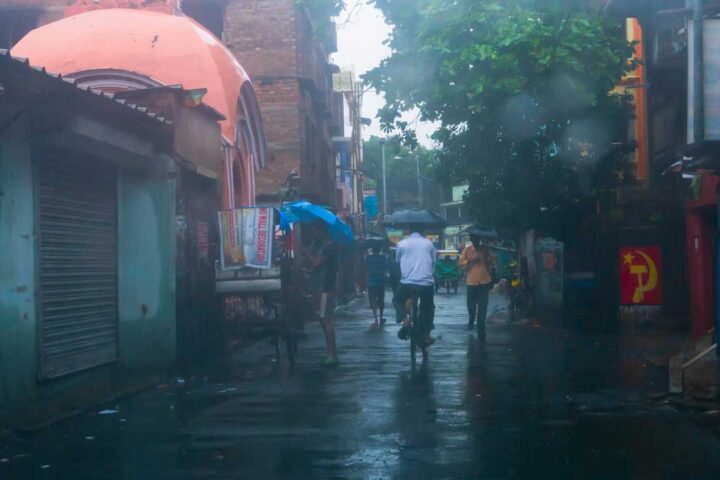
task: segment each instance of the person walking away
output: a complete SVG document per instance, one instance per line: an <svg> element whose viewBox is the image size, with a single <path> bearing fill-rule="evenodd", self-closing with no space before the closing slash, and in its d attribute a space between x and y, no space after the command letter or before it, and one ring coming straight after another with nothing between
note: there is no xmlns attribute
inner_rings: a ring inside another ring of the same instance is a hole
<svg viewBox="0 0 720 480"><path fill-rule="evenodd" d="M385 302L386 274L388 269L386 256L380 254L380 247L371 247L371 254L367 256L365 263L367 278L368 300L373 313L374 321L370 328L377 328L385 324L386 320L383 318Z"/></svg>
<svg viewBox="0 0 720 480"><path fill-rule="evenodd" d="M485 337L485 324L489 299L489 294L492 284L491 272L493 260L489 248L483 244L479 236L471 236L472 245L465 248L460 258L460 266L466 270L467 299L467 308L469 317L468 324L468 329L472 329L477 320L478 336Z"/></svg>
<svg viewBox="0 0 720 480"><path fill-rule="evenodd" d="M334 310L336 298L336 283L338 256L336 246L330 239L328 229L325 224L313 224L313 232L322 242L322 246L317 254L306 248L302 250L310 264L320 276L321 284L321 292L319 297L318 306L319 319L324 331L327 350L327 356L322 365L328 367L335 367L338 363L334 328L332 316Z"/></svg>
<svg viewBox="0 0 720 480"><path fill-rule="evenodd" d="M413 296L417 296L420 301L418 316L414 327L417 337L423 339L426 347L431 345L435 340L429 335L433 327L434 303L434 269L437 253L435 248L431 241L423 236L421 225L410 225L411 234L406 238L398 243L396 254L396 261L400 267L400 284L398 290L399 301L405 304L406 320L406 327L409 322L409 314ZM402 335L402 329L398 336Z"/></svg>

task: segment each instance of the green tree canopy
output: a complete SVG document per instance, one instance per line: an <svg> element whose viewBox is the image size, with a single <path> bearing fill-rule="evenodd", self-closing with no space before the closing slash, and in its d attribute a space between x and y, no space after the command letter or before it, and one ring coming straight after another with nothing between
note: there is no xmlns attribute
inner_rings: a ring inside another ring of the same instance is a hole
<svg viewBox="0 0 720 480"><path fill-rule="evenodd" d="M418 145L416 150L404 145L400 137L392 136L385 139L386 173L387 177L416 177L417 167L415 157L416 153L419 158L421 175L427 177L434 177L436 170L436 152ZM382 171L382 150L381 137L373 136L364 142L363 161L361 168L362 174L374 181L376 185L381 185Z"/></svg>
<svg viewBox="0 0 720 480"><path fill-rule="evenodd" d="M441 174L450 182L470 184L468 203L478 221L510 229L537 226L550 227L577 204L615 181L624 153L611 146L625 140L627 112L624 98L611 93L618 80L631 66L632 46L626 41L623 26L599 15L596 2L577 0L372 0L393 27L388 43L393 54L365 76L367 82L385 95L386 107L378 114L385 129L398 129L411 145L414 136L400 119L401 113L417 107L423 119L440 122L435 138L440 144Z"/></svg>

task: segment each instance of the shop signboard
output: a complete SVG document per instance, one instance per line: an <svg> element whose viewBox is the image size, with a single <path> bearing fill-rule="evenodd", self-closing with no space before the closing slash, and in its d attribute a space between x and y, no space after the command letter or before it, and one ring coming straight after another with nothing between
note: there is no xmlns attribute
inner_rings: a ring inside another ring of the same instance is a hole
<svg viewBox="0 0 720 480"><path fill-rule="evenodd" d="M262 269L267 269L271 267L272 255L272 238L274 227L273 223L274 213L272 207L247 207L232 210L222 211L218 213L221 243L221 266L223 270L235 270L246 267Z"/></svg>

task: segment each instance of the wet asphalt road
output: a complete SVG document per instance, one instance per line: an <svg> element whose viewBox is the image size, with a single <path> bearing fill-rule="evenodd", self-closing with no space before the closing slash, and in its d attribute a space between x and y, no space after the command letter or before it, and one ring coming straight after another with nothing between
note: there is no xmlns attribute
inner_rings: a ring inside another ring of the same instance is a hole
<svg viewBox="0 0 720 480"><path fill-rule="evenodd" d="M438 295L436 343L427 368L411 372L407 344L397 340L393 321L382 331L368 331L370 316L362 300L340 310L337 321L342 365L336 370L327 371L318 366L324 349L320 330L310 325L307 339L301 344L299 363L294 375L275 363L273 348L262 342L237 353L229 360L107 406L117 413L83 415L38 432L0 443L0 479L64 478L71 479L405 479L494 478L603 479L720 478L720 442L709 430L665 403L647 400L647 393L664 390L663 372L644 359L654 349L652 342L633 342L619 337L576 336L555 330L507 324L499 297L493 299L487 339L481 343L465 329L463 296Z"/></svg>

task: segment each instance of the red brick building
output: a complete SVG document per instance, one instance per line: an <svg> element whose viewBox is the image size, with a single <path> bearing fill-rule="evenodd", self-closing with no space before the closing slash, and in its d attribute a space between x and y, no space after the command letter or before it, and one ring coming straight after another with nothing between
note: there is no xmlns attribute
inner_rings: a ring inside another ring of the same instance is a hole
<svg viewBox="0 0 720 480"><path fill-rule="evenodd" d="M211 29L222 26L222 31L215 31L243 65L253 80L264 120L269 159L266 169L258 173L256 181L257 199L259 203L279 201L290 185L289 178L293 172L299 175L299 196L317 203L334 206L336 182L335 159L332 143L331 129L332 73L337 69L328 61L328 55L336 49L334 27L324 40L315 35L314 24L330 19L314 19L298 0L234 0L223 2L185 0L183 5L186 12Z"/></svg>
<svg viewBox="0 0 720 480"><path fill-rule="evenodd" d="M269 159L265 169L259 172L256 178L257 203L275 203L283 199L298 196L320 204L335 206L336 188L336 164L332 141L332 73L338 70L328 59L329 54L336 50L335 30L329 18L316 18L297 0L183 0L182 7L185 14L194 18L222 39L251 77L258 99L264 121ZM318 33L320 25L326 25L324 39Z"/></svg>

